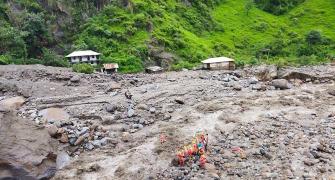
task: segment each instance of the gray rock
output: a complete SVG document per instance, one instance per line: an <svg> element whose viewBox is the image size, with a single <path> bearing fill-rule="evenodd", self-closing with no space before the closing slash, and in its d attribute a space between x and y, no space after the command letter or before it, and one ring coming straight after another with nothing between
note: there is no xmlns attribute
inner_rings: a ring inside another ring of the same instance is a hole
<svg viewBox="0 0 335 180"><path fill-rule="evenodd" d="M76 144L77 138L73 137L69 139L69 144L73 146L74 146L75 142Z"/></svg>
<svg viewBox="0 0 335 180"><path fill-rule="evenodd" d="M233 89L237 91L241 91L243 87L239 84L237 83L236 83L233 85Z"/></svg>
<svg viewBox="0 0 335 180"><path fill-rule="evenodd" d="M135 116L135 110L131 108L129 110L128 108L127 115L128 117L132 117Z"/></svg>
<svg viewBox="0 0 335 180"><path fill-rule="evenodd" d="M106 106L106 111L112 113L113 113L118 109L117 105L111 104L110 104Z"/></svg>
<svg viewBox="0 0 335 180"><path fill-rule="evenodd" d="M224 82L229 82L231 80L227 77L226 77L222 79Z"/></svg>
<svg viewBox="0 0 335 180"><path fill-rule="evenodd" d="M43 173L44 174L39 175L37 178L37 179L42 180L46 179L50 179L55 175L57 171L57 167L51 166L52 167L48 167ZM1 176L0 178L1 180ZM29 177L28 179L30 179Z"/></svg>
<svg viewBox="0 0 335 180"><path fill-rule="evenodd" d="M111 83L107 88L106 91L109 92L114 91L120 89L121 89L121 84L115 82Z"/></svg>
<svg viewBox="0 0 335 180"><path fill-rule="evenodd" d="M327 92L329 92L327 93L333 96L335 96L335 86L328 88Z"/></svg>
<svg viewBox="0 0 335 180"><path fill-rule="evenodd" d="M137 109L144 110L148 110L148 106L145 104L139 104L138 106L137 104Z"/></svg>
<svg viewBox="0 0 335 180"><path fill-rule="evenodd" d="M47 130L49 134L51 137L55 137L57 134L58 129L57 126L52 124L53 125L49 125L47 128Z"/></svg>
<svg viewBox="0 0 335 180"><path fill-rule="evenodd" d="M92 143L93 146L97 148L100 148L101 146L101 141L99 140L94 140Z"/></svg>
<svg viewBox="0 0 335 180"><path fill-rule="evenodd" d="M133 126L133 129L142 129L144 126L141 124L133 124L132 128Z"/></svg>
<svg viewBox="0 0 335 180"><path fill-rule="evenodd" d="M129 130L130 129L129 125L124 125L121 127L121 131L125 132Z"/></svg>
<svg viewBox="0 0 335 180"><path fill-rule="evenodd" d="M108 139L107 138L103 138L100 140L101 146L106 146L108 142Z"/></svg>
<svg viewBox="0 0 335 180"><path fill-rule="evenodd" d="M258 83L258 79L255 77L251 77L249 80L249 84L257 84Z"/></svg>
<svg viewBox="0 0 335 180"><path fill-rule="evenodd" d="M166 121L171 119L173 117L169 114L165 114L163 118L163 120L165 120Z"/></svg>
<svg viewBox="0 0 335 180"><path fill-rule="evenodd" d="M231 76L230 78L235 81L239 81L239 78L235 76Z"/></svg>
<svg viewBox="0 0 335 180"><path fill-rule="evenodd" d="M184 100L180 98L176 98L175 101L176 102L179 104L185 104Z"/></svg>
<svg viewBox="0 0 335 180"><path fill-rule="evenodd" d="M258 91L262 90L262 86L258 84L256 84L252 86L252 90L257 90Z"/></svg>
<svg viewBox="0 0 335 180"><path fill-rule="evenodd" d="M81 78L80 76L77 75L73 76L70 80L70 82L75 83L76 83L80 82Z"/></svg>
<svg viewBox="0 0 335 180"><path fill-rule="evenodd" d="M89 131L89 127L83 127L81 131L79 132L79 136L83 135Z"/></svg>
<svg viewBox="0 0 335 180"><path fill-rule="evenodd" d="M60 152L57 156L56 161L56 168L59 170L70 164L70 156L65 152L64 151Z"/></svg>
<svg viewBox="0 0 335 180"><path fill-rule="evenodd" d="M86 147L84 148L90 151L94 149L94 145L93 144L89 142L90 143L86 143L84 147Z"/></svg>
<svg viewBox="0 0 335 180"><path fill-rule="evenodd" d="M149 109L150 114L151 112L153 115L156 111L156 108L152 107Z"/></svg>
<svg viewBox="0 0 335 180"><path fill-rule="evenodd" d="M115 119L116 116L105 116L103 117L102 118L102 124L109 125L113 124L116 120L116 117Z"/></svg>
<svg viewBox="0 0 335 180"><path fill-rule="evenodd" d="M139 122L141 124L145 124L147 122L143 119L140 119Z"/></svg>
<svg viewBox="0 0 335 180"><path fill-rule="evenodd" d="M265 81L271 80L277 77L278 75L277 67L273 65L263 65L258 67L253 71L255 71L257 76L260 80Z"/></svg>
<svg viewBox="0 0 335 180"><path fill-rule="evenodd" d="M290 83L285 79L276 79L272 81L272 86L274 86L276 88L283 89L281 90L286 89L290 89L291 87Z"/></svg>

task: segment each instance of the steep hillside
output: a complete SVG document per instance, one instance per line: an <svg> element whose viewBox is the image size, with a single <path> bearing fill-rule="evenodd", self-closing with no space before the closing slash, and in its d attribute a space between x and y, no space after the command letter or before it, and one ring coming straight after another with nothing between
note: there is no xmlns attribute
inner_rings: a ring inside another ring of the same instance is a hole
<svg viewBox="0 0 335 180"><path fill-rule="evenodd" d="M49 59L53 57L53 53L43 47L55 50L61 55L77 49L91 49L103 53L103 61L120 63L122 72L133 72L142 71L145 66L156 64L170 69L191 68L197 65L203 59L215 56L228 56L236 59L238 65L264 63L274 63L280 65L299 65L320 63L334 59L335 53L335 20L335 2L331 0L228 0L185 0L181 1L173 0L162 1L150 0L122 0L110 1L106 0L88 1L70 1L56 0L40 1L26 5L17 5L19 1L12 0L1 5L0 11L2 18L6 19L8 28L15 28L10 32L19 31L11 35L19 39L14 42L14 47L22 47L27 46L27 52L13 53L18 50L11 45L1 45L3 53L19 58L26 53L28 58ZM9 16L16 12L16 6L21 7L20 13L29 12L33 18L25 18L36 20L38 15L43 14L40 18L46 26L47 30L36 29L44 34L41 38L39 33L29 33L30 28L20 28L24 27L37 27L33 26L20 26ZM36 41L28 42L33 37L37 37ZM23 38L17 37L19 33ZM33 9L31 4L36 4Z"/></svg>
<svg viewBox="0 0 335 180"><path fill-rule="evenodd" d="M144 64L156 64L177 69L184 67L189 68L197 64L203 59L213 56L229 56L237 59L240 66L246 63L275 63L279 65L310 64L326 61L334 57L335 23L333 19L335 15L335 3L330 0L312 0L302 1L284 11L282 15L277 15L262 10L259 5L245 0L234 1L230 0L224 1L185 1L181 2L172 0L164 2L134 0L125 7L115 5L109 6L85 25L75 44L103 52L105 61L117 62L124 66L123 71L141 71Z"/></svg>
<svg viewBox="0 0 335 180"><path fill-rule="evenodd" d="M85 23L87 19L100 10L107 4L109 3L109 0L94 0L96 1L84 0L81 1L73 0L0 0L0 62L3 63L14 61L16 63L43 63L49 65L66 65L61 62L59 64L60 58L55 54L54 50L59 54L64 54L64 51L70 50L73 39L73 35L79 31L81 25Z"/></svg>

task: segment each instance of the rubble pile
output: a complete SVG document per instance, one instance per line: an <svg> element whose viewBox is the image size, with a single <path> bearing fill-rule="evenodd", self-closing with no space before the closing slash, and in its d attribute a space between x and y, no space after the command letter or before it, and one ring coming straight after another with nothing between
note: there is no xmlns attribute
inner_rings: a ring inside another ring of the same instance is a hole
<svg viewBox="0 0 335 180"><path fill-rule="evenodd" d="M109 131L105 129L101 126L94 124L90 121L86 121L82 122L77 120L78 121L71 121L67 123L62 123L59 128L55 124L50 124L46 126L50 136L59 140L60 143L64 143L73 146L78 146L72 150L71 155L78 155L85 150L91 151L91 150L102 147L102 146L106 146L109 141Z"/></svg>
<svg viewBox="0 0 335 180"><path fill-rule="evenodd" d="M0 66L0 117L6 117L7 112L12 114L11 118L0 118L1 128L0 135L3 140L0 149L0 162L7 162L3 167L16 167L22 165L22 172L28 176L58 179L103 179L107 177L113 179L256 179L331 179L335 177L335 109L334 105L335 95L335 67L326 65L309 67L280 69L274 66L265 65L232 71L204 71L200 70L175 72L167 72L159 74L118 74L108 75L96 73L90 75L74 73L69 69L40 66L10 66ZM187 145L196 132L206 132L206 138ZM27 159L20 160L27 152L31 152ZM205 153L199 152L206 144ZM12 174L7 177L16 177Z"/></svg>

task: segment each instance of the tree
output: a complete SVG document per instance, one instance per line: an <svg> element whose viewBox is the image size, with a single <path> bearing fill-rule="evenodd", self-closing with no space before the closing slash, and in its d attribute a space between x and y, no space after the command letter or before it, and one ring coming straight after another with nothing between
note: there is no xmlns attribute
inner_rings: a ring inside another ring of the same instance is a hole
<svg viewBox="0 0 335 180"><path fill-rule="evenodd" d="M0 54L6 54L11 56L15 58L25 59L27 55L27 50L26 45L23 39L24 37L24 32L22 32L12 27L8 26L1 26L0 29Z"/></svg>
<svg viewBox="0 0 335 180"><path fill-rule="evenodd" d="M245 6L245 10L248 17L250 11L253 7L254 5L254 1L253 0L249 0L246 4Z"/></svg>
<svg viewBox="0 0 335 180"><path fill-rule="evenodd" d="M44 18L42 13L34 14L36 13L28 13L23 22L22 29L23 31L27 32L27 36L25 37L25 41L28 47L28 53L29 57L35 58L39 58L43 55L42 48L46 46L47 46L50 40L50 36L48 32L47 25Z"/></svg>
<svg viewBox="0 0 335 180"><path fill-rule="evenodd" d="M322 36L320 32L315 30L313 30L309 32L306 36L306 42L311 45L320 44L322 41Z"/></svg>
<svg viewBox="0 0 335 180"><path fill-rule="evenodd" d="M261 9L268 12L276 15L280 15L285 13L292 8L305 1L306 0L255 0L256 5Z"/></svg>

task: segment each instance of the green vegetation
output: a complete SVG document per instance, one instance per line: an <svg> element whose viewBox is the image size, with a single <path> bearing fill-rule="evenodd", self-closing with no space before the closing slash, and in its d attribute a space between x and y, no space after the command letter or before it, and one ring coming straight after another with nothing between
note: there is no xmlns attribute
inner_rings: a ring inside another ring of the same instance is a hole
<svg viewBox="0 0 335 180"><path fill-rule="evenodd" d="M97 0L93 1L85 0L80 1L72 0L49 0L47 4L41 4L31 0L16 0L15 3L23 8L18 15L12 9L11 3L0 3L0 64L17 63L39 63L56 66L69 66L55 52L63 55L74 50L90 49L103 53L102 61L119 63L121 72L136 72L143 71L145 66L155 64L174 70L196 67L203 59L216 56L227 56L237 60L237 65L267 63L276 64L280 66L317 64L334 60L335 54L335 2L331 0L195 0L183 1L169 0L165 1L147 0L125 0L119 1ZM61 36L57 32L61 32Z"/></svg>
<svg viewBox="0 0 335 180"><path fill-rule="evenodd" d="M291 9L304 2L306 0L255 0L255 2L259 8L263 10L276 15L280 15L285 13L289 11Z"/></svg>
<svg viewBox="0 0 335 180"><path fill-rule="evenodd" d="M51 0L40 2L42 3L32 0L7 0L3 1L0 1L0 45L1 63L30 64L34 64L36 63L53 66L68 66L65 60L55 53L57 50L59 55L66 44L72 42L73 34L78 32L78 30L85 18L97 12L97 8L95 6L101 7L101 2L98 0L93 2L89 0L83 0L79 2L75 0Z"/></svg>
<svg viewBox="0 0 335 180"><path fill-rule="evenodd" d="M94 72L94 67L92 65L88 64L76 64L72 66L73 71L76 72L81 73L90 74Z"/></svg>

